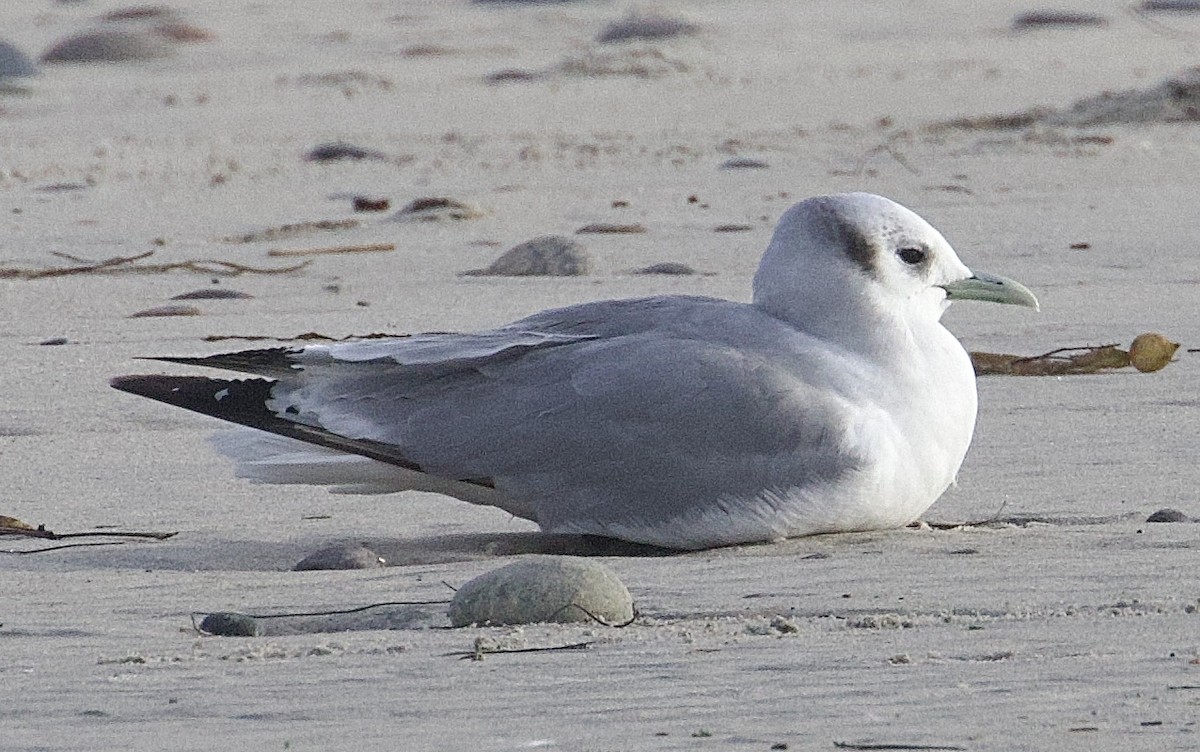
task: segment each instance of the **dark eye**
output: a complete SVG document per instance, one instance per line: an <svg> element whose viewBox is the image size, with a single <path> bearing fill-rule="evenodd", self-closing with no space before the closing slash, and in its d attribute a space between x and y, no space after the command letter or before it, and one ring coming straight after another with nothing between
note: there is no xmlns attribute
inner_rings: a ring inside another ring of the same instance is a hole
<svg viewBox="0 0 1200 752"><path fill-rule="evenodd" d="M897 250L897 256L905 263L911 265L918 265L927 259L927 253L924 249L915 247L907 247Z"/></svg>

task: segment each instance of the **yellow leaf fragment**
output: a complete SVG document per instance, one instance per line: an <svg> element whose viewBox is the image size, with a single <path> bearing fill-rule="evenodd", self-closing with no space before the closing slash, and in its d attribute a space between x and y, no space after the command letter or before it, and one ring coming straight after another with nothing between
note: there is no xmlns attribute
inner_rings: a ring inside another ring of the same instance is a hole
<svg viewBox="0 0 1200 752"><path fill-rule="evenodd" d="M27 530L32 530L33 527L16 518L8 516L0 515L0 528L20 529Z"/></svg>

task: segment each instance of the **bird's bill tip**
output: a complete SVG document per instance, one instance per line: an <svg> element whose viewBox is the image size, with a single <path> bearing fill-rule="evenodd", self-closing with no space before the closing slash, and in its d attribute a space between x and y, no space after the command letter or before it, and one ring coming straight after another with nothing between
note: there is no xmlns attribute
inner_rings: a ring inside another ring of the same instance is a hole
<svg viewBox="0 0 1200 752"><path fill-rule="evenodd" d="M942 285L949 300L973 300L1030 307L1036 310L1041 310L1035 294L1021 283L1003 276L978 272L973 272L971 277Z"/></svg>

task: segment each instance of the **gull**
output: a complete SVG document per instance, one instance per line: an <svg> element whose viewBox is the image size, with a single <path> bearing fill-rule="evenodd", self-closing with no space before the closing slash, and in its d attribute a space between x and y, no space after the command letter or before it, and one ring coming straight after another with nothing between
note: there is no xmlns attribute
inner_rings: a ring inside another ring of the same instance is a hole
<svg viewBox="0 0 1200 752"><path fill-rule="evenodd" d="M668 548L691 550L825 533L887 529L913 523L953 483L972 439L977 409L975 376L967 352L939 320L952 300L963 299L1038 307L1033 293L1012 279L970 271L939 232L914 212L880 195L849 193L808 198L783 213L753 280L752 303L683 295L597 301L544 311L491 331L411 336L154 360L253 374L248 380L169 375L122 376L111 381L113 387L241 425L214 437L215 448L237 461L237 475L259 482L325 485L351 493L434 492L507 511L554 533L593 535Z"/></svg>

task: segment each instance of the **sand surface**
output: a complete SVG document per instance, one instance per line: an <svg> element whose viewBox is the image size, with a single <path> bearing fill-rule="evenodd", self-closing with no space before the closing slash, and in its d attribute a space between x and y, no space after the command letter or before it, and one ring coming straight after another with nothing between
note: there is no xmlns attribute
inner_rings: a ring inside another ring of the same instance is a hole
<svg viewBox="0 0 1200 752"><path fill-rule="evenodd" d="M528 7L426 1L355 3L212 0L185 11L182 20L214 36L149 63L54 65L0 98L0 263L11 270L71 265L61 254L96 260L155 252L145 263L209 259L270 268L298 261L266 252L390 242L395 251L319 256L298 273L223 277L187 271L0 280L4 398L0 411L3 513L62 532L110 528L180 532L173 540L0 556L5 593L0 614L0 749L699 750L833 749L835 743L974 750L1192 750L1200 745L1200 593L1195 584L1200 525L1144 523L1163 506L1199 516L1197 323L1196 198L1200 193L1200 124L1118 116L1093 126L937 127L952 120L1069 106L1100 93L1151 89L1200 60L1200 15L1136 15L1122 2L1089 3L1108 25L1012 31L1021 2L809 3L704 1L638 5L699 25L694 37L604 46L595 37L629 8L604 1ZM1064 346L1129 342L1140 331L1159 331L1185 343L1177 362L1155 375L981 379L979 430L957 485L926 516L930 521L992 524L825 537L668 557L605 557L631 590L643 618L625 628L548 626L448 630L431 614L424 627L242 638L199 637L189 614L223 609L258 613L348 608L381 601L448 599L452 587L540 545L530 524L433 495L355 497L242 483L205 443L213 422L108 389L110 376L160 369L134 356L204 354L245 344L204 341L210 335L344 335L484 328L555 304L672 291L747 299L751 275L777 216L795 199L842 190L872 190L911 206L942 230L968 265L1018 278L1041 296L1042 313L959 304L945 319L970 349L1033 354ZM459 277L528 238L598 222L644 224L647 233L581 236L596 265L587 278ZM0 5L0 37L35 57L118 4L11 0ZM353 195L388 198L394 210L419 197L448 196L483 208L482 219L408 224L350 208ZM327 542L365 540L396 566L363 572L288 572L293 564ZM249 292L251 300L197 300L198 317L128 318L177 294L214 286ZM336 140L379 152L388 158L314 164L303 153ZM461 658L479 637L517 648L592 642L588 649ZM356 226L241 241L288 224L344 220ZM683 261L707 275L631 276L632 268ZM732 156L764 160L767 169L720 169ZM489 85L485 77L506 69L534 78ZM4 539L5 550L28 550L42 543Z"/></svg>

